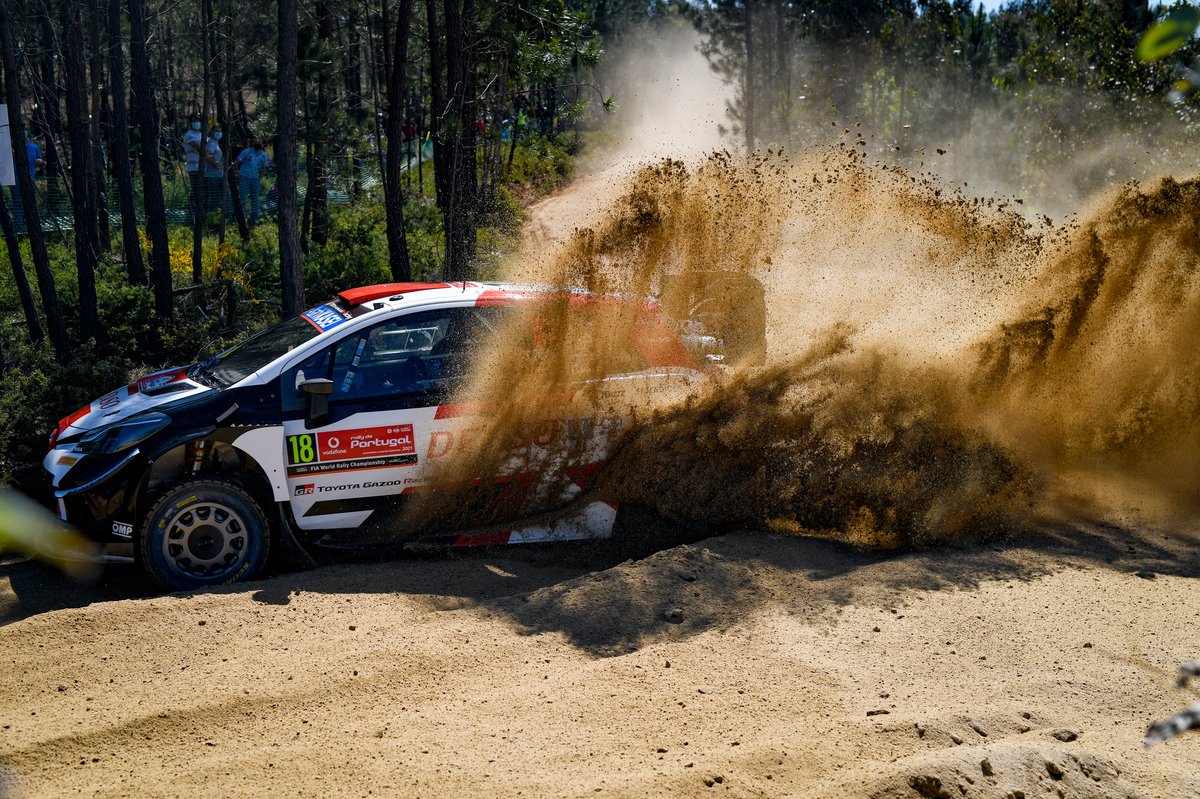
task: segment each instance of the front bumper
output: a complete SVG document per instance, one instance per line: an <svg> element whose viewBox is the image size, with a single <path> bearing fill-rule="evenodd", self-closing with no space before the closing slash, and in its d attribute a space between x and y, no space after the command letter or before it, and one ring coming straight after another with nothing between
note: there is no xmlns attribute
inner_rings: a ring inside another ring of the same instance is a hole
<svg viewBox="0 0 1200 799"><path fill-rule="evenodd" d="M148 461L136 447L116 456L105 458L82 458L65 473L55 474L51 472L57 514L59 518L79 529L85 537L107 551L122 552L126 547L131 557L138 494ZM123 562L126 556L113 554Z"/></svg>

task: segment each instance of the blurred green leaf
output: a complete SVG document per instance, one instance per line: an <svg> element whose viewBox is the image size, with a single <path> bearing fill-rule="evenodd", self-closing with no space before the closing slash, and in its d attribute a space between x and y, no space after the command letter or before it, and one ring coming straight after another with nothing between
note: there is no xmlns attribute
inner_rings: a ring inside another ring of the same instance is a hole
<svg viewBox="0 0 1200 799"><path fill-rule="evenodd" d="M1190 6L1184 6L1172 10L1165 18L1154 25L1144 34L1137 47L1136 56L1140 61L1153 61L1163 58L1178 49L1193 35L1200 23L1200 9Z"/></svg>
<svg viewBox="0 0 1200 799"><path fill-rule="evenodd" d="M95 546L90 544L78 533L64 524L40 506L13 490L1 489L0 494L0 549L26 552L48 562L76 577L91 577L95 571L95 564L84 559Z"/></svg>

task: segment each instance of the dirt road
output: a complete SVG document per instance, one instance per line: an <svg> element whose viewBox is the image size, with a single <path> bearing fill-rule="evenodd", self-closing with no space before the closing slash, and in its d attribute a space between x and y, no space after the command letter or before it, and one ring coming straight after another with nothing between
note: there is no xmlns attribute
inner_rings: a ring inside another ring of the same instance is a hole
<svg viewBox="0 0 1200 799"><path fill-rule="evenodd" d="M1146 751L1140 744L1146 725L1190 701L1172 682L1177 663L1195 657L1199 620L1193 582L1200 574L1198 536L1096 525L981 548L901 555L865 554L828 541L732 534L614 565L592 550L567 548L329 566L232 589L185 596L138 597L49 610L80 599L63 580L26 561L3 566L5 625L0 640L8 665L0 696L0 750L8 795L207 796L959 796L1184 797L1200 792L1200 739L1186 736ZM110 571L109 597L134 574Z"/></svg>

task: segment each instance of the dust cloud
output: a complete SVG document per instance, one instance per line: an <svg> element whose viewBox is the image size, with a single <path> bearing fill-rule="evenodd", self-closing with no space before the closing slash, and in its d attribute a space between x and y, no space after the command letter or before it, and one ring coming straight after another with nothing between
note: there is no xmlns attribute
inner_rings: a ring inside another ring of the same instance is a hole
<svg viewBox="0 0 1200 799"><path fill-rule="evenodd" d="M599 79L602 87L615 87L612 119L606 129L612 140L591 155L584 168L595 173L614 166L627 168L666 158L694 161L727 144L721 131L726 119L726 107L733 97L733 89L713 74L707 60L698 50L702 38L691 26L664 24L652 29L633 32L607 57Z"/></svg>
<svg viewBox="0 0 1200 799"><path fill-rule="evenodd" d="M1090 512L1136 491L1139 509L1194 510L1200 447L1197 348L1200 329L1198 181L1122 186L1065 227L1028 219L1009 201L969 197L933 180L867 159L863 139L847 132L836 146L791 157L776 150L744 159L717 152L695 166L667 159L639 169L619 198L555 252L539 276L557 299L520 315L499 335L467 394L489 398L477 451L448 482L513 469L514 449L494 442L523 442L547 415L625 420L607 429L614 446L595 479L596 491L614 501L649 506L669 518L715 530L748 526L824 536L878 548L977 540L1021 528L1039 515ZM766 351L710 367L715 379L685 387L645 384L633 392L608 392L595 377L620 372L646 321L640 297L657 297L672 324L685 333L696 316L729 344L762 339ZM602 317L580 311L580 290L624 298ZM750 277L765 286L765 303L756 310L741 288ZM548 333L539 346L527 347L531 326ZM535 471L551 464L526 462L517 471Z"/></svg>

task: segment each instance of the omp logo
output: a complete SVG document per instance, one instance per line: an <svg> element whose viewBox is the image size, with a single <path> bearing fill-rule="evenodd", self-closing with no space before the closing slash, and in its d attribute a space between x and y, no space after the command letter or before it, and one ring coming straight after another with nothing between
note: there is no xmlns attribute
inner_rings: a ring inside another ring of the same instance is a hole
<svg viewBox="0 0 1200 799"><path fill-rule="evenodd" d="M296 486L294 493L294 496L310 495L314 493L314 484L301 484Z"/></svg>
<svg viewBox="0 0 1200 799"><path fill-rule="evenodd" d="M133 529L132 524L114 521L112 525L112 533L117 536L125 538L131 538Z"/></svg>

